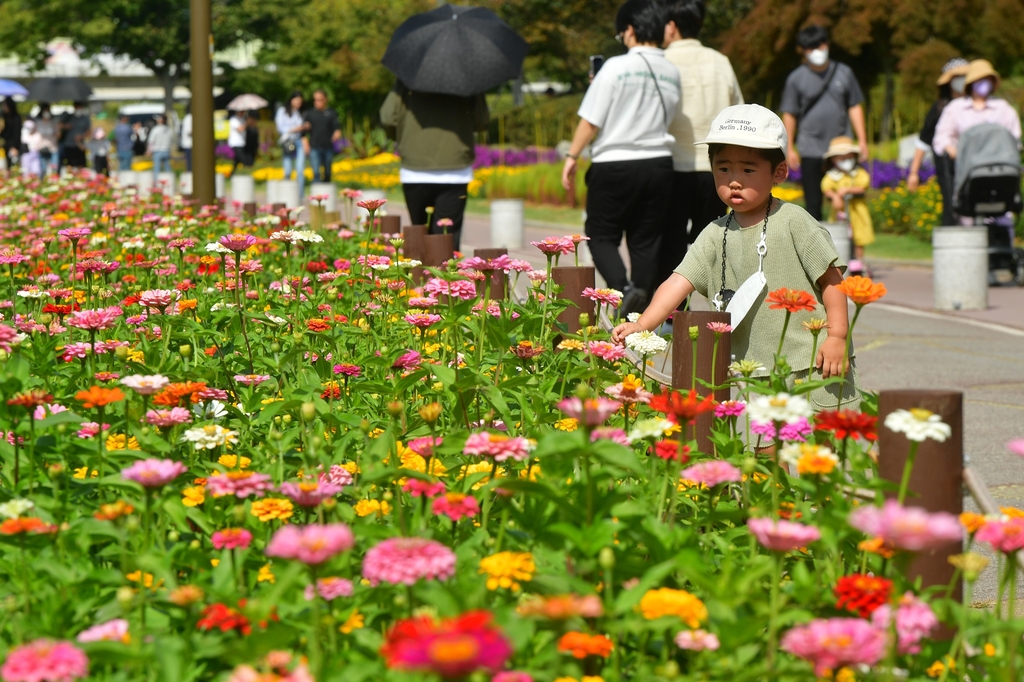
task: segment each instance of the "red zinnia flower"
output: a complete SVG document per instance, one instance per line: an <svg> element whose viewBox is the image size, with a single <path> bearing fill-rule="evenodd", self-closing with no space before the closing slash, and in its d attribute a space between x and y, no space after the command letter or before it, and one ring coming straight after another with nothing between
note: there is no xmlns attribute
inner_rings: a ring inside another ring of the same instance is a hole
<svg viewBox="0 0 1024 682"><path fill-rule="evenodd" d="M458 617L437 622L426 616L399 621L391 630L381 651L388 667L411 671L434 672L446 679L462 678L482 668L494 673L501 669L512 653L512 647L502 632L491 623L492 615L485 611L471 611Z"/></svg>
<svg viewBox="0 0 1024 682"><path fill-rule="evenodd" d="M878 608L888 602L891 594L893 585L891 581L886 579L863 574L854 574L839 578L834 590L837 597L836 607L858 614L861 618L866 618Z"/></svg>
<svg viewBox="0 0 1024 682"><path fill-rule="evenodd" d="M838 411L823 411L815 415L815 430L824 431L832 431L837 439L841 440L849 437L862 438L871 441L877 440L876 426L878 418L852 410L840 410Z"/></svg>
<svg viewBox="0 0 1024 682"><path fill-rule="evenodd" d="M769 293L766 300L770 309L783 309L791 313L802 311L814 311L817 306L817 299L811 294L801 290L796 290L785 288L781 288Z"/></svg>
<svg viewBox="0 0 1024 682"><path fill-rule="evenodd" d="M712 396L700 397L695 390L691 390L684 396L681 392L664 389L662 393L651 398L649 405L652 409L666 414L667 418L677 423L690 422L694 421L699 414L706 412L713 411L717 405Z"/></svg>
<svg viewBox="0 0 1024 682"><path fill-rule="evenodd" d="M235 630L244 635L249 635L252 629L248 618L239 611L221 603L215 603L203 609L201 618L197 623L197 627L201 630L219 629L223 632Z"/></svg>
<svg viewBox="0 0 1024 682"><path fill-rule="evenodd" d="M655 443L653 450L653 454L662 459L666 460L670 460L674 459L683 463L688 462L690 449L687 445L682 445L681 450L679 441L675 440L662 440Z"/></svg>

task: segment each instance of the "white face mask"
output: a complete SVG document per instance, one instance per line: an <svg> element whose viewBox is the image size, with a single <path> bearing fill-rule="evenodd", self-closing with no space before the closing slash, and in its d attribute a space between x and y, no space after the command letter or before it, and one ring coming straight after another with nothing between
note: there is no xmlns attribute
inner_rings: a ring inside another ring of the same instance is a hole
<svg viewBox="0 0 1024 682"><path fill-rule="evenodd" d="M813 66L819 67L823 66L828 62L829 54L828 47L813 50L806 55L807 61Z"/></svg>
<svg viewBox="0 0 1024 682"><path fill-rule="evenodd" d="M836 161L836 167L844 172L848 173L854 170L856 166L856 160L851 158L852 159L843 159Z"/></svg>
<svg viewBox="0 0 1024 682"><path fill-rule="evenodd" d="M950 81L950 87L953 93L962 94L965 89L965 76L962 75L953 77Z"/></svg>

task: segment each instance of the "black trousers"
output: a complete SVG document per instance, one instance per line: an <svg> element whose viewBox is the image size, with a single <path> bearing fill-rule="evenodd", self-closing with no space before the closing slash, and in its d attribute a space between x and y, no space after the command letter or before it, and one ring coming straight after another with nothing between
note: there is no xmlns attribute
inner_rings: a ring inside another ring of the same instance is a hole
<svg viewBox="0 0 1024 682"><path fill-rule="evenodd" d="M93 168L96 173L109 176L109 164L107 156L93 156Z"/></svg>
<svg viewBox="0 0 1024 682"><path fill-rule="evenodd" d="M955 165L955 160L944 154L934 156L937 181L939 185L943 204L941 226L957 225L955 214L953 212Z"/></svg>
<svg viewBox="0 0 1024 682"><path fill-rule="evenodd" d="M446 218L452 220L453 225L446 230L453 235L454 249L460 251L461 234L467 199L468 184L409 183L402 186L412 225L427 225L427 207L433 207L434 211L431 220L430 234L442 234L445 230L437 225L437 221Z"/></svg>
<svg viewBox="0 0 1024 682"><path fill-rule="evenodd" d="M86 168L86 152L76 146L66 146L61 149L61 159L63 164L73 168Z"/></svg>
<svg viewBox="0 0 1024 682"><path fill-rule="evenodd" d="M822 206L823 196L821 188L821 183L824 176L824 158L816 158L801 157L801 171L806 210L817 221L822 221Z"/></svg>
<svg viewBox="0 0 1024 682"><path fill-rule="evenodd" d="M672 201L673 166L671 156L650 159L593 163L587 173L587 215L585 232L590 239L589 246L596 268L609 286L622 291L630 281L651 296L655 283L662 237L670 220ZM619 252L619 244L625 235L631 263L631 281Z"/></svg>
<svg viewBox="0 0 1024 682"><path fill-rule="evenodd" d="M655 287L665 281L682 261L690 245L709 223L726 213L727 207L718 196L712 171L698 171L686 172L674 171L673 178L670 219L666 224L659 255L658 270Z"/></svg>

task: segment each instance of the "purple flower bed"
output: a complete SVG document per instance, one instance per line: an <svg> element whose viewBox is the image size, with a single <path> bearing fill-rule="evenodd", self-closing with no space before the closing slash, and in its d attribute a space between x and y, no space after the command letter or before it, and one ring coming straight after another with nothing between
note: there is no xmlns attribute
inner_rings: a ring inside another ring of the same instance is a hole
<svg viewBox="0 0 1024 682"><path fill-rule="evenodd" d="M231 147L224 143L218 143L215 148L215 157L233 161L235 157L234 152Z"/></svg>
<svg viewBox="0 0 1024 682"><path fill-rule="evenodd" d="M900 168L897 162L890 162L874 160L868 160L867 169L871 177L871 187L876 190L885 187L895 187L907 179L908 169ZM931 166L922 166L919 175L921 182L925 182L935 175L935 169ZM788 180L797 183L801 182L802 176L800 169L790 169Z"/></svg>
<svg viewBox="0 0 1024 682"><path fill-rule="evenodd" d="M507 149L502 153L501 149L476 144L474 168L483 168L501 165L514 166L534 165L540 163L554 163L560 160L556 150L539 150L533 147L529 147L523 150Z"/></svg>

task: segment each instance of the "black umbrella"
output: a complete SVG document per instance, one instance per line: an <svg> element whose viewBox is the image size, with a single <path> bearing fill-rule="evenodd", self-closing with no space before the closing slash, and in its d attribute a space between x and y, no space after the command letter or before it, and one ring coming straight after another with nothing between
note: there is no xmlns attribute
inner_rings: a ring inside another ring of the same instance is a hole
<svg viewBox="0 0 1024 682"><path fill-rule="evenodd" d="M73 101L85 101L89 99L93 92L91 87L81 79L74 77L48 77L36 79L29 85L27 99L42 102L56 102L68 100Z"/></svg>
<svg viewBox="0 0 1024 682"><path fill-rule="evenodd" d="M381 62L413 91L469 96L481 93L520 75L522 63L528 51L528 43L488 8L448 5L409 18L396 30Z"/></svg>

